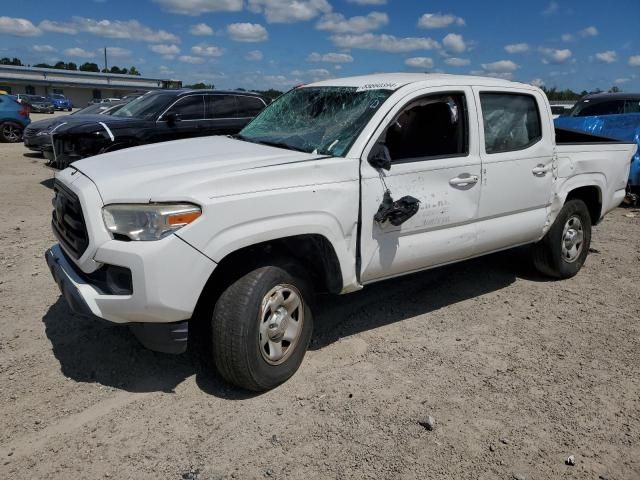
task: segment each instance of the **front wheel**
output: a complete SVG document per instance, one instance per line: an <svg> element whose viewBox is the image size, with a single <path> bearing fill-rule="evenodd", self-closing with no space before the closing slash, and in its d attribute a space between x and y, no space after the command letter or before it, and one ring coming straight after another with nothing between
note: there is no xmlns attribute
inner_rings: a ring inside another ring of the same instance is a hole
<svg viewBox="0 0 640 480"><path fill-rule="evenodd" d="M280 266L266 266L253 270L230 285L220 296L213 310L212 327L213 356L217 369L224 379L237 386L254 391L266 391L283 383L295 373L301 364L310 341L313 325L311 310L308 301L311 291L300 268L293 264L284 264Z"/></svg>
<svg viewBox="0 0 640 480"><path fill-rule="evenodd" d="M0 124L0 141L11 143L16 143L21 141L22 137L22 127L18 124L14 122L8 121Z"/></svg>
<svg viewBox="0 0 640 480"><path fill-rule="evenodd" d="M533 258L536 269L543 274L556 278L570 278L576 275L582 267L589 252L591 237L591 218L587 206L582 200L574 199L565 203L552 226L543 239L533 246Z"/></svg>

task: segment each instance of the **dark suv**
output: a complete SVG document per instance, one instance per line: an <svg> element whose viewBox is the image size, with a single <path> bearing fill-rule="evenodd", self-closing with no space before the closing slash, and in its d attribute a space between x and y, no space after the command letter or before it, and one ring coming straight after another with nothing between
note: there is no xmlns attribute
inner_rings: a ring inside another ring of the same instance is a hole
<svg viewBox="0 0 640 480"><path fill-rule="evenodd" d="M599 93L587 95L577 102L567 115L571 117L599 116L606 115L613 115L631 113L640 113L640 94L616 93Z"/></svg>
<svg viewBox="0 0 640 480"><path fill-rule="evenodd" d="M57 168L64 168L73 161L106 152L134 146L184 138L213 135L235 134L240 130L267 105L268 100L256 94L247 92L206 90L160 90L147 93L132 101L110 116L86 117L86 121L60 125L55 131L53 137L53 149L42 152Z"/></svg>

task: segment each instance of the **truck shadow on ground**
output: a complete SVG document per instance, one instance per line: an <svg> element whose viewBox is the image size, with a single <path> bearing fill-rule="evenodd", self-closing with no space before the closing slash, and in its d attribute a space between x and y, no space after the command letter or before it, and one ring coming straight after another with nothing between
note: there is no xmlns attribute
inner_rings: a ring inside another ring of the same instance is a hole
<svg viewBox="0 0 640 480"><path fill-rule="evenodd" d="M518 278L539 281L545 280L532 272L526 253L521 250L513 250L446 267L373 284L362 291L351 295L320 297L315 306L315 330L310 349L319 350L342 338L431 312L462 301L506 288ZM173 355L151 352L140 345L128 328L115 326L73 315L61 296L49 309L43 318L46 334L51 342L54 354L65 376L79 382L95 383L132 392L148 392L159 391L171 393L185 379L195 374L197 384L205 393L228 399L242 399L256 395L229 386L218 377L208 362L194 360L189 354Z"/></svg>

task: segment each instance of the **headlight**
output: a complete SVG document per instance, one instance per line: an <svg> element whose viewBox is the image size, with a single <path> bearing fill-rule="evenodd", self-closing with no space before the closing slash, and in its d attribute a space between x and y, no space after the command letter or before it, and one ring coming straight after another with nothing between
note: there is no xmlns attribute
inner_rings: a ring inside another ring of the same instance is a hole
<svg viewBox="0 0 640 480"><path fill-rule="evenodd" d="M44 130L42 130L36 133L36 136L41 136L50 135L50 130L48 129Z"/></svg>
<svg viewBox="0 0 640 480"><path fill-rule="evenodd" d="M118 236L137 241L149 241L161 239L174 232L197 219L202 213L201 207L192 204L182 203L174 204L114 204L103 207L103 217L106 228L117 238Z"/></svg>

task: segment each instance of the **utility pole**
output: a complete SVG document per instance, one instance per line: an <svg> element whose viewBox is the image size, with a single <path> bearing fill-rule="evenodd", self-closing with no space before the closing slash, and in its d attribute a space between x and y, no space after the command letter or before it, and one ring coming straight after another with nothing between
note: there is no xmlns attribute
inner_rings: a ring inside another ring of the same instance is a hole
<svg viewBox="0 0 640 480"><path fill-rule="evenodd" d="M107 53L107 49L105 46L104 49L104 57L105 73L108 73Z"/></svg>

